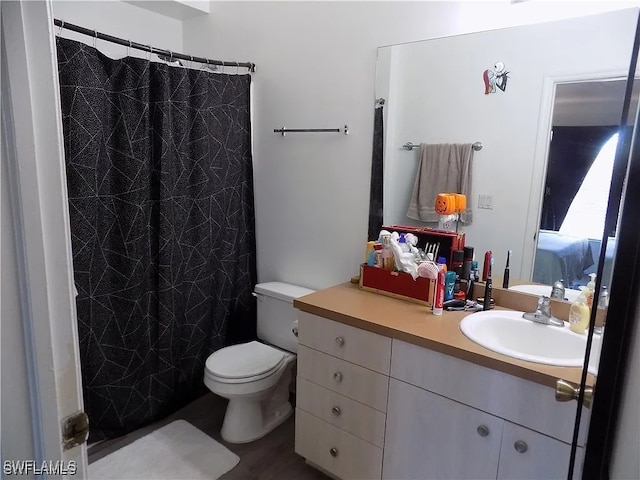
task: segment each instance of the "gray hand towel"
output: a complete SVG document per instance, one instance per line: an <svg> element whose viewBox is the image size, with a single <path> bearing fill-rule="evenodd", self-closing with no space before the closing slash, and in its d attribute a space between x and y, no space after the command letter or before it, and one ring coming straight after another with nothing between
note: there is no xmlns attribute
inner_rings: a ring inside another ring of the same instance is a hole
<svg viewBox="0 0 640 480"><path fill-rule="evenodd" d="M461 222L468 225L472 222L471 200L472 172L472 163L473 153L472 144L424 144L420 144L420 162L409 207L407 213L407 217L425 222L439 222L439 216L435 211L435 201L438 193L460 193L467 196L467 208L460 218Z"/></svg>

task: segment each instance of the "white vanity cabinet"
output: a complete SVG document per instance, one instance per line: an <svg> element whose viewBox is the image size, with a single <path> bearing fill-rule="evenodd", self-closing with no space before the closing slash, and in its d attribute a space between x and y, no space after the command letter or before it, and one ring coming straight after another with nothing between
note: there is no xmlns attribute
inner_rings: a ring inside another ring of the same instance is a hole
<svg viewBox="0 0 640 480"><path fill-rule="evenodd" d="M552 388L426 348L301 311L298 315L299 321L295 451L313 465L340 479L512 479L559 479L567 476L576 406L576 402L556 403ZM575 465L581 465L584 440L581 436Z"/></svg>
<svg viewBox="0 0 640 480"><path fill-rule="evenodd" d="M419 479L422 471L425 478L452 479L561 479L567 476L576 403L556 403L553 389L424 348L394 339L384 453L383 479ZM576 465L581 465L583 449L580 445L577 452Z"/></svg>
<svg viewBox="0 0 640 480"><path fill-rule="evenodd" d="M298 312L298 349L295 451L308 461L338 478L349 479L377 479L381 478L391 352L391 339L386 337L304 312Z"/></svg>
<svg viewBox="0 0 640 480"><path fill-rule="evenodd" d="M570 450L570 445L504 420L495 416L392 378L390 384L382 479L395 480L424 478L443 479L502 479L506 480L555 479L566 479Z"/></svg>

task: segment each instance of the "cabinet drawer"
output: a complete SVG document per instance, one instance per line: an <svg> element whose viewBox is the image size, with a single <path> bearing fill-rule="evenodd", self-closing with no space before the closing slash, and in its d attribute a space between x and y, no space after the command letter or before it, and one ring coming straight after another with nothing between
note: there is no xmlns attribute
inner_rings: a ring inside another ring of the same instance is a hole
<svg viewBox="0 0 640 480"><path fill-rule="evenodd" d="M337 477L343 479L381 479L382 450L372 445L297 408L295 423L295 452Z"/></svg>
<svg viewBox="0 0 640 480"><path fill-rule="evenodd" d="M503 432L498 475L498 480L556 479L567 478L571 446L562 442L509 422L505 422ZM579 446L576 452L576 466L582 465L583 449ZM574 479L580 477L574 475Z"/></svg>
<svg viewBox="0 0 640 480"><path fill-rule="evenodd" d="M390 368L391 348L391 338L380 335L337 322L305 312L298 312L298 339L299 343L334 356L365 367L388 376Z"/></svg>
<svg viewBox="0 0 640 480"><path fill-rule="evenodd" d="M572 442L576 408L576 402L562 403L555 401L555 390L549 387L402 341L394 339L391 376L408 383L509 420L568 443ZM578 445L583 445L588 427L588 410L584 409L582 417L581 436L578 440Z"/></svg>
<svg viewBox="0 0 640 480"><path fill-rule="evenodd" d="M301 345L298 346L298 376L352 399L374 408L382 412L386 412L389 377L373 371Z"/></svg>
<svg viewBox="0 0 640 480"><path fill-rule="evenodd" d="M363 404L315 384L301 377L297 377L297 386L296 407L301 409L370 443L382 448L384 444L385 420L385 414Z"/></svg>

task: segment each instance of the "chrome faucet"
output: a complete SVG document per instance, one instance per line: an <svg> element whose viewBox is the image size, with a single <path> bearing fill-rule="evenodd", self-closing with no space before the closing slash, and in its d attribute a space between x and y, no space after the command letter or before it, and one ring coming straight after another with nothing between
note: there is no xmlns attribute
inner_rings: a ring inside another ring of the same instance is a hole
<svg viewBox="0 0 640 480"><path fill-rule="evenodd" d="M528 312L523 314L523 318L538 323L554 326L563 327L564 323L562 320L552 316L550 310L550 298L546 296L541 296L538 298L537 309L533 312Z"/></svg>

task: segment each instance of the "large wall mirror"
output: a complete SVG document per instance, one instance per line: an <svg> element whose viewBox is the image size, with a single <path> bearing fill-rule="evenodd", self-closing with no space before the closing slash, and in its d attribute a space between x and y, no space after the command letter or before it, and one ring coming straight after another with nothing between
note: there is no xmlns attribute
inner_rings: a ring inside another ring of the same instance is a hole
<svg viewBox="0 0 640 480"><path fill-rule="evenodd" d="M490 249L495 257L494 274L504 271L508 250L512 251L510 266L512 284L550 284L562 278L568 292L588 283L590 274L597 271L617 135L620 124L637 17L637 10L626 10L560 21L477 33L378 48L376 98L385 100L383 107L384 170L383 223L438 227L407 216L420 159L420 148L406 149L406 144L481 143L483 149L474 151L471 169L472 188L467 203L473 210L472 223L458 225L466 234L466 244L474 247L477 260ZM609 243L602 283L608 286L615 243L614 238ZM486 93L486 76L497 78L492 93Z"/></svg>
<svg viewBox="0 0 640 480"><path fill-rule="evenodd" d="M632 9L554 22L428 40L379 48L376 75L376 120L372 185L383 185L382 209L373 193L370 220L381 214L381 224L438 227L437 223L424 223L408 214L420 163L420 149L408 144L481 144L482 148L474 151L470 171L471 191L466 204L472 208L472 222L458 225L479 259L490 249L495 257L494 274L503 271L508 251L512 251L510 266L512 283L541 288L536 292L549 295L550 285L561 278L572 291L589 282L589 274L597 274L594 303L605 286L610 285L614 262L617 270L612 285L612 308L592 309L586 356L582 371L582 388L598 381L593 418L580 395L568 472L578 479L583 465L577 444L579 432L593 423L586 449L596 453L584 461L598 467L608 464L612 441L600 441L600 432L614 428L609 416L617 401L613 388L624 369L619 360L626 320L622 314L596 335L597 313L621 312L625 301L622 263L615 249L629 250L630 230L637 229L629 205L634 195L625 194L623 218L618 222L623 186L630 176L627 164L638 103L639 70L635 70L634 43L639 10ZM375 168L379 157L383 157L383 168Z"/></svg>

